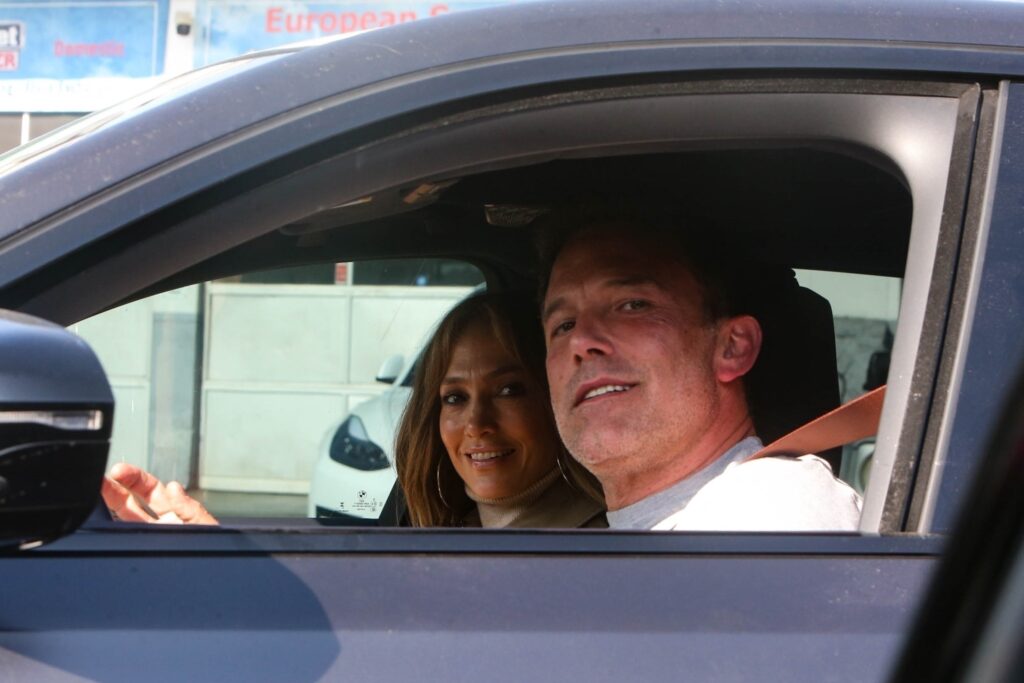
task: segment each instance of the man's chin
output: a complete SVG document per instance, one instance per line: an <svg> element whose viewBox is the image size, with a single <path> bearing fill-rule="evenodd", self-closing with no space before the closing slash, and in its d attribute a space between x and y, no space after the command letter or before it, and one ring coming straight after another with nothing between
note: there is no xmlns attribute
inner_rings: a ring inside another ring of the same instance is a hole
<svg viewBox="0 0 1024 683"><path fill-rule="evenodd" d="M603 473L614 469L623 457L628 457L620 453L621 448L616 448L617 444L598 438L591 438L597 435L591 434L588 437L568 446L570 453L581 465L594 475L600 478Z"/></svg>

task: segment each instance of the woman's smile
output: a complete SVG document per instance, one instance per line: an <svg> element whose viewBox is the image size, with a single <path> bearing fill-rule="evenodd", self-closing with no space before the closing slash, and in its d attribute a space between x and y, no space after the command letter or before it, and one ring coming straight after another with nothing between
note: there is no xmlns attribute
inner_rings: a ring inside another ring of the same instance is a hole
<svg viewBox="0 0 1024 683"><path fill-rule="evenodd" d="M516 357L481 323L466 329L455 345L449 366L440 386L440 427L441 437L453 466L470 491L479 498L494 499L517 495L541 479L556 466L556 445L558 441L550 415L547 394Z"/></svg>

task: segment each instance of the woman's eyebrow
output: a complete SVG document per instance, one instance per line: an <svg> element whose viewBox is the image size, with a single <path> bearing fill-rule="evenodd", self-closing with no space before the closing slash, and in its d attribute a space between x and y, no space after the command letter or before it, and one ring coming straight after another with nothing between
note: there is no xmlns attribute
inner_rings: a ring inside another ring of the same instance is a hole
<svg viewBox="0 0 1024 683"><path fill-rule="evenodd" d="M484 374L484 377L490 378L506 374L518 373L523 371L522 365L514 364L508 364L494 369ZM441 382L442 386L450 384L459 384L467 381L466 377L459 375L450 375L443 378Z"/></svg>

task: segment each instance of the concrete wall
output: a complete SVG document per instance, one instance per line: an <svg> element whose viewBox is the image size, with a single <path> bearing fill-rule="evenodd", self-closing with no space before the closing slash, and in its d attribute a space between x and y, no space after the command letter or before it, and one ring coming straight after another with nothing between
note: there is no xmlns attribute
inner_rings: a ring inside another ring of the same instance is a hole
<svg viewBox="0 0 1024 683"><path fill-rule="evenodd" d="M203 371L199 486L219 490L306 493L314 461L335 427L356 404L381 392L386 387L374 379L380 364L392 354L416 355L438 319L470 290L459 287L364 287L360 286L215 284L207 288L207 340Z"/></svg>
<svg viewBox="0 0 1024 683"><path fill-rule="evenodd" d="M198 483L203 489L305 493L311 468L326 437L355 404L381 392L386 386L373 380L384 359L396 353L409 358L418 351L438 319L470 290L462 287L433 287L229 284L213 284L174 291L114 309L71 327L94 347L114 388L116 407L110 463L129 462L148 468L161 478Z"/></svg>

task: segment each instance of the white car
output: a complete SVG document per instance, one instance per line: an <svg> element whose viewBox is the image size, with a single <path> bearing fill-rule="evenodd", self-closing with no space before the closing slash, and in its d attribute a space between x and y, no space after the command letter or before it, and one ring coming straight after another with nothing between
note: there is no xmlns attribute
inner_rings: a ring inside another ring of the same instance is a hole
<svg viewBox="0 0 1024 683"><path fill-rule="evenodd" d="M407 362L400 355L393 356L384 361L377 375L377 380L391 384L384 392L359 404L334 428L325 435L313 472L308 501L308 516L346 520L361 524L377 519L396 479L394 446L398 425L411 393L411 383L420 352Z"/></svg>
<svg viewBox="0 0 1024 683"><path fill-rule="evenodd" d="M307 507L308 517L325 518L361 525L377 520L396 480L395 459L395 439L401 418L412 391L411 387L415 371L426 345L432 337L439 319L429 330L415 353L408 359L398 353L384 360L375 376L376 381L390 385L382 393L355 406L345 418L324 436L312 474ZM476 285L467 296L485 291L485 285Z"/></svg>

